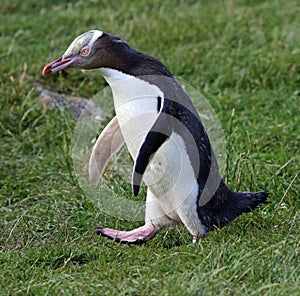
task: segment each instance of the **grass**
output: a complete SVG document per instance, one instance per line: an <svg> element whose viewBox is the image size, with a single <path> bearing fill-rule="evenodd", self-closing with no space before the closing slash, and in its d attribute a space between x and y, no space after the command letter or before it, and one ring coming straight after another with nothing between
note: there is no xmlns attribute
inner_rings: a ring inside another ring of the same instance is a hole
<svg viewBox="0 0 300 296"><path fill-rule="evenodd" d="M13 1L3 0L1 4L0 43L0 142L0 212L1 230L0 239L0 295L291 295L300 295L299 260L299 134L300 56L299 1L255 1L241 0L219 1L154 1L72 1ZM123 221L103 214L82 192L74 175L71 156L71 143L76 121L72 115L59 110L46 108L39 99L33 84L38 83L53 91L91 98L106 85L97 71L84 72L72 71L43 78L41 68L48 62L60 56L75 36L92 28L97 28L119 35L133 46L162 60L174 74L201 91L209 100L221 121L227 141L227 169L224 177L232 189L256 191L266 189L270 191L270 203L253 213L242 216L226 228L210 233L208 237L192 245L190 236L183 226L163 230L152 241L142 246L119 245L93 235L93 227L99 225L129 229L138 226L138 222Z"/></svg>

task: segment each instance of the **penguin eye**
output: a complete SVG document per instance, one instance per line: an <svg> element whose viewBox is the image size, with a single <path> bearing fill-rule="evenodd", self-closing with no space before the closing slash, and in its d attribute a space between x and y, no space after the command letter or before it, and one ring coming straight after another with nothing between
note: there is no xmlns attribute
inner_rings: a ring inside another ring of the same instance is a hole
<svg viewBox="0 0 300 296"><path fill-rule="evenodd" d="M88 47L85 47L81 49L80 54L80 55L85 56L87 56L89 54L90 50Z"/></svg>

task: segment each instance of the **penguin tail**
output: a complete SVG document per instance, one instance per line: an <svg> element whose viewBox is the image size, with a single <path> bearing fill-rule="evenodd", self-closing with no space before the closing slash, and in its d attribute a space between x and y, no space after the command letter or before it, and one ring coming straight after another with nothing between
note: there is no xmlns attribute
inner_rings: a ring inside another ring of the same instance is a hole
<svg viewBox="0 0 300 296"><path fill-rule="evenodd" d="M259 192L254 192L256 193L250 192L236 192L234 193L236 201L235 205L240 212L244 213L252 211L264 203L268 203L267 201L268 195L268 191L263 191Z"/></svg>
<svg viewBox="0 0 300 296"><path fill-rule="evenodd" d="M209 230L225 226L239 216L244 213L250 212L254 210L262 204L267 203L268 191L263 191L254 193L252 192L233 192L226 189L226 195L223 191L223 194L218 194L204 206L198 207L198 213L199 217L202 222L207 228Z"/></svg>
<svg viewBox="0 0 300 296"><path fill-rule="evenodd" d="M260 206L262 204L267 203L268 193L267 191L262 191L260 192L232 192L233 194L231 201L230 203L229 201L229 206L225 212L224 215L220 215L224 218L219 220L219 226L223 226L227 224L235 219L239 216L244 213L250 212L254 210Z"/></svg>

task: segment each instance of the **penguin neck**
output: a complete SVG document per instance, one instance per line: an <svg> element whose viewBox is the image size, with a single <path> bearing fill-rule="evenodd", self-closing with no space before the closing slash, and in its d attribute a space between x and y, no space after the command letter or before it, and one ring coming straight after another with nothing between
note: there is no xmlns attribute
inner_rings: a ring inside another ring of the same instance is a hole
<svg viewBox="0 0 300 296"><path fill-rule="evenodd" d="M114 100L116 105L134 100L148 99L150 97L155 98L159 97L163 97L163 93L159 87L155 85L148 82L141 77L137 77L123 72L122 71L110 68L100 68L101 73L111 88L113 93Z"/></svg>
<svg viewBox="0 0 300 296"><path fill-rule="evenodd" d="M111 87L116 83L119 83L127 80L131 78L133 78L133 76L125 73L121 71L114 69L110 68L106 68L102 67L104 68L99 68L100 71L103 76L107 82Z"/></svg>

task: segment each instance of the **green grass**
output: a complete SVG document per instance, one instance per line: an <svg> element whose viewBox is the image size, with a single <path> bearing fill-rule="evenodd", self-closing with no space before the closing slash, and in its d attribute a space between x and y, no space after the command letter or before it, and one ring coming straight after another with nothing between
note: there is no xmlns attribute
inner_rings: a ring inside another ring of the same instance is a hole
<svg viewBox="0 0 300 296"><path fill-rule="evenodd" d="M299 1L250 1L246 0L214 1L126 1L38 1L2 0L0 8L1 17L0 28L0 161L0 226L0 295L300 295L299 244L299 162L300 52ZM201 91L209 100L219 117L227 140L228 166L224 177L233 190L270 190L270 203L253 213L242 216L227 227L211 233L195 245L191 245L191 237L183 227L162 230L152 241L142 246L119 245L93 234L93 227L99 224L128 230L141 224L136 222L121 221L100 212L81 191L73 172L71 154L71 142L76 120L69 113L44 108L33 85L38 82L53 91L91 98L106 85L97 71L70 71L42 78L41 71L45 64L61 55L77 34L96 28L119 35L134 47L162 60L174 74Z"/></svg>

